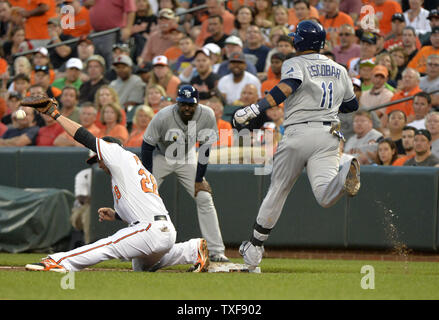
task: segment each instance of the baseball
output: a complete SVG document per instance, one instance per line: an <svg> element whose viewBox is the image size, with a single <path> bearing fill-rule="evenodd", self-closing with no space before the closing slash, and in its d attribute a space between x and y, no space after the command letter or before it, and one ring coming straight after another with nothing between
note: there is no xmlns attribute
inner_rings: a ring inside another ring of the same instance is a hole
<svg viewBox="0 0 439 320"><path fill-rule="evenodd" d="M26 116L26 115L25 111L24 111L20 109L21 110L17 110L16 113L16 118L20 120L25 118Z"/></svg>

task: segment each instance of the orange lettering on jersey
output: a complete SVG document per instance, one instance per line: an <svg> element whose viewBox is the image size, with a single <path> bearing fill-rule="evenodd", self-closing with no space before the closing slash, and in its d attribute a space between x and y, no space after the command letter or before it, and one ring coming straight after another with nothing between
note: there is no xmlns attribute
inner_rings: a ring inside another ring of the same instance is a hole
<svg viewBox="0 0 439 320"><path fill-rule="evenodd" d="M146 193L153 193L157 195L158 195L157 190L157 185L153 176L152 175L148 176L148 174L144 169L140 169L137 173L143 177L140 182L142 190ZM151 180L150 178L151 176Z"/></svg>
<svg viewBox="0 0 439 320"><path fill-rule="evenodd" d="M116 198L117 202L121 197L121 194L119 189L117 185L115 187L114 185L115 196L116 194Z"/></svg>

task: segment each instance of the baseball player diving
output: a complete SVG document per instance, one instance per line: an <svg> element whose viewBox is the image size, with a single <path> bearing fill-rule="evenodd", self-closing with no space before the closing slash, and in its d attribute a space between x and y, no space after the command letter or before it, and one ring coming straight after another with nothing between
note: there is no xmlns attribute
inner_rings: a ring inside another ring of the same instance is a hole
<svg viewBox="0 0 439 320"><path fill-rule="evenodd" d="M207 181L204 177L207 169L210 146L217 141L217 127L214 112L210 107L199 104L198 90L190 85L182 85L178 91L176 99L177 103L166 107L159 111L150 122L144 134L141 150L141 159L146 169L153 173L159 187L166 176L174 172L180 182L195 201L197 207L198 219L202 236L206 239L210 256L210 262L230 262L224 254L225 247L223 243L216 211L212 197L212 191ZM196 149L196 143L200 144L197 158Z"/></svg>
<svg viewBox="0 0 439 320"><path fill-rule="evenodd" d="M258 266L262 259L264 249L263 245L279 218L288 194L305 167L315 198L322 207L330 207L344 194L355 196L360 189L360 163L352 156L339 170L339 141L344 138L339 129L338 113L349 113L358 109L358 105L351 81L345 68L323 55L319 54L325 43L326 33L322 25L310 20L306 20L299 23L295 32L291 34L298 55L285 61L282 67L281 81L260 101L237 111L232 119L241 125L258 116L264 110L284 102L285 116L285 133L274 156L270 187L259 210L250 240L242 243L239 249L245 263L252 267Z"/></svg>
<svg viewBox="0 0 439 320"><path fill-rule="evenodd" d="M181 243L175 243L176 237L176 232L163 202L158 193L158 188L155 177L143 166L141 161L135 154L123 149L119 140L112 137L97 138L79 124L61 115L58 111L56 101L44 96L32 96L22 100L21 105L33 107L42 113L48 114L54 119L77 141L97 154L86 161L90 164L97 162L100 168L110 175L114 200L114 208L100 208L98 212L100 221L106 220L110 221L118 219L128 222L128 227L121 229L113 235L70 251L51 254L40 262L25 265L26 270L62 272L77 271L106 260L113 259L132 260L133 271L154 271L162 267L180 264L194 264L191 271L198 272L206 271L209 264L207 244L205 239L194 239Z"/></svg>

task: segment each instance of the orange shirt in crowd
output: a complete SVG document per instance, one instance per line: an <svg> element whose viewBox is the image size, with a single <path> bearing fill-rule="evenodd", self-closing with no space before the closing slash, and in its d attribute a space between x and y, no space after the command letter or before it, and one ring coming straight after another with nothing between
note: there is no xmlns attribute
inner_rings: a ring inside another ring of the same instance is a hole
<svg viewBox="0 0 439 320"><path fill-rule="evenodd" d="M223 20L223 25L224 33L226 34L230 34L233 29L235 28L234 23L235 18L233 14L226 10L225 10L222 16ZM206 19L201 25L201 30L196 40L196 44L200 47L204 45L204 43L205 39L209 37L211 35L208 31L207 29L208 25L208 19Z"/></svg>
<svg viewBox="0 0 439 320"><path fill-rule="evenodd" d="M183 53L179 47L177 46L173 46L169 48L164 52L164 56L166 56L167 57L169 61L176 61Z"/></svg>
<svg viewBox="0 0 439 320"><path fill-rule="evenodd" d="M262 97L266 95L266 92L268 92L272 89L279 83L280 79L274 78L270 78L272 79L268 79L263 82L262 81L261 88L261 95Z"/></svg>
<svg viewBox="0 0 439 320"><path fill-rule="evenodd" d="M128 140L127 141L124 145L126 147L141 147L142 145L143 139L143 135L145 131L146 130L133 130L129 136Z"/></svg>
<svg viewBox="0 0 439 320"><path fill-rule="evenodd" d="M1 96L0 98L0 120L6 113L7 109L7 105L5 99L4 100Z"/></svg>
<svg viewBox="0 0 439 320"><path fill-rule="evenodd" d="M173 75L170 79L166 88L166 92L168 97L172 98L174 100L176 99L178 90L178 86L180 85L181 81L178 76Z"/></svg>
<svg viewBox="0 0 439 320"><path fill-rule="evenodd" d="M426 65L428 56L435 54L435 55L439 55L439 49L434 49L434 47L432 46L425 46L423 47L422 47L408 64L407 67L412 68L416 70L420 73L426 73Z"/></svg>
<svg viewBox="0 0 439 320"><path fill-rule="evenodd" d="M216 143L215 145L224 146L232 146L233 142L233 135L232 131L233 129L230 123L224 120L220 119L217 121L217 125L219 134L219 139ZM227 139L224 137L227 136Z"/></svg>
<svg viewBox="0 0 439 320"><path fill-rule="evenodd" d="M343 12L339 11L335 17L333 18L326 18L326 16L325 15L321 15L319 19L322 25L325 29L327 34L327 40L329 40L330 34L332 32L338 32L341 25L348 24L354 27L354 23L351 17L347 14Z"/></svg>
<svg viewBox="0 0 439 320"><path fill-rule="evenodd" d="M86 129L93 135L96 137L98 137L101 129L99 128L94 124L92 124L92 125L88 127L83 127ZM83 146L83 145L78 142L71 136L66 132L65 131L59 135L62 136L67 139L70 140L76 144L74 145Z"/></svg>
<svg viewBox="0 0 439 320"><path fill-rule="evenodd" d="M413 103L413 99L402 102L401 102L397 104L387 107L385 112L388 114L392 111L395 110L401 110L405 113L407 117L410 115L414 115ZM408 92L402 91L395 93L392 98L391 101L393 101L413 96L417 93L422 91L419 87L419 86L415 87L415 88Z"/></svg>
<svg viewBox="0 0 439 320"><path fill-rule="evenodd" d="M2 74L8 71L8 64L6 60L2 58L0 58L0 74Z"/></svg>
<svg viewBox="0 0 439 320"><path fill-rule="evenodd" d="M98 111L95 123L94 123L99 129L103 129L105 126L100 120L101 115L100 111ZM121 116L122 114L121 121L120 125L121 123L124 126L126 126L126 113L124 109L121 109Z"/></svg>
<svg viewBox="0 0 439 320"><path fill-rule="evenodd" d="M81 7L80 11L74 17L74 28L72 29L63 29L63 33L75 37L85 36L89 34L92 30L92 29L89 16L89 11L86 7ZM69 21L67 18L66 22L68 25Z"/></svg>
<svg viewBox="0 0 439 320"><path fill-rule="evenodd" d="M0 137L2 137L4 133L8 130L8 126L7 126L1 122L0 123Z"/></svg>
<svg viewBox="0 0 439 320"><path fill-rule="evenodd" d="M50 84L52 84L55 79L56 75L54 70L53 69L49 69L50 80ZM32 70L30 75L30 79L31 85L35 84L35 72L36 71Z"/></svg>
<svg viewBox="0 0 439 320"><path fill-rule="evenodd" d="M47 23L49 19L56 16L56 0L8 0L12 7L19 7L24 9L28 11L33 10L41 4L46 4L49 6L49 10L44 13L43 15L30 17L25 20L25 36L27 40L50 39L47 27Z"/></svg>
<svg viewBox="0 0 439 320"><path fill-rule="evenodd" d="M414 155L406 155L404 156L399 158L395 160L392 164L392 166L403 166L406 161L414 157Z"/></svg>
<svg viewBox="0 0 439 320"><path fill-rule="evenodd" d="M390 32L392 28L391 23L391 19L394 13L402 13L401 5L397 2L392 0L387 0L381 5L376 5L375 2L370 3L374 10L379 25L377 26L382 34L386 35ZM364 17L367 11L360 15L360 21Z"/></svg>
<svg viewBox="0 0 439 320"><path fill-rule="evenodd" d="M106 127L105 127L101 130L97 138L101 138L105 136L109 136L117 138L121 140L123 144L128 140L129 134L127 129L124 125L120 124L116 124L115 128L114 126L109 132Z"/></svg>
<svg viewBox="0 0 439 320"><path fill-rule="evenodd" d="M299 22L299 21L295 13L295 11L294 7L289 9L288 10L288 23L290 26L294 26L295 29L295 27ZM313 17L319 19L319 13L317 9L313 6L310 6L310 17Z"/></svg>
<svg viewBox="0 0 439 320"><path fill-rule="evenodd" d="M57 137L59 135L63 133L64 129L59 123L55 122L53 124L39 128L38 134L36 138L36 145L39 146L53 146L54 141Z"/></svg>

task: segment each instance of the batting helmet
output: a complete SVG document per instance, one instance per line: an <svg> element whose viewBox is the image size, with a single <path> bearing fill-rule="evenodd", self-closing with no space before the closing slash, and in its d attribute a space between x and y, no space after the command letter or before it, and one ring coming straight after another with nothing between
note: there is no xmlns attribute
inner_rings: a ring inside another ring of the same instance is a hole
<svg viewBox="0 0 439 320"><path fill-rule="evenodd" d="M324 47L326 36L326 32L324 28L318 23L314 21L310 20L304 20L297 25L296 31L289 34L293 39L294 46L297 51L301 52L309 50L318 51Z"/></svg>
<svg viewBox="0 0 439 320"><path fill-rule="evenodd" d="M199 96L198 91L198 90L191 85L184 85L179 88L177 95L176 101L179 103L189 103L193 104L194 103L198 103Z"/></svg>

